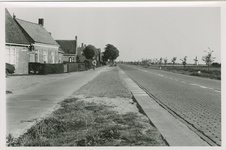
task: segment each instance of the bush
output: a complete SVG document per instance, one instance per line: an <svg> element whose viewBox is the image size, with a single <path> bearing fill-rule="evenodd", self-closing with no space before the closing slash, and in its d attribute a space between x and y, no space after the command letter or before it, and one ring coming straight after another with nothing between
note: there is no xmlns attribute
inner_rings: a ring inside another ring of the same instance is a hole
<svg viewBox="0 0 226 150"><path fill-rule="evenodd" d="M64 68L63 64L44 64L44 66L41 70L41 73L46 74L55 74L64 73Z"/></svg>
<svg viewBox="0 0 226 150"><path fill-rule="evenodd" d="M91 69L92 69L93 65L92 67L92 59L87 59L84 61L86 70ZM100 67L101 65L102 64L98 61L97 60L96 67Z"/></svg>
<svg viewBox="0 0 226 150"><path fill-rule="evenodd" d="M215 67L221 67L221 64L217 63L212 63L212 65L210 66Z"/></svg>
<svg viewBox="0 0 226 150"><path fill-rule="evenodd" d="M92 67L92 60L87 59L84 61L86 70L93 68Z"/></svg>
<svg viewBox="0 0 226 150"><path fill-rule="evenodd" d="M67 63L68 67L67 65L68 69L68 72L73 72L78 71L78 63Z"/></svg>
<svg viewBox="0 0 226 150"><path fill-rule="evenodd" d="M85 63L78 63L70 62L72 63L66 62L59 64L49 64L33 63L29 63L29 74L39 74L43 75L48 74L57 74L64 73L64 65L67 65L67 72L84 71L85 69Z"/></svg>

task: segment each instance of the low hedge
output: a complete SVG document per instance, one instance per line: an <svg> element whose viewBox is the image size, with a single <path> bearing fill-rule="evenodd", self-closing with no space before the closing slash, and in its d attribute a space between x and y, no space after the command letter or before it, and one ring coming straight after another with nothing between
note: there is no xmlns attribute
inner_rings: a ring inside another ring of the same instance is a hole
<svg viewBox="0 0 226 150"><path fill-rule="evenodd" d="M31 62L30 64L29 62L29 74L38 74L42 75L49 74L57 74L64 73L64 65L66 65L67 69L66 73L67 72L83 71L86 70L86 66L85 63L68 63L64 62L66 63L55 64L51 64L35 63Z"/></svg>
<svg viewBox="0 0 226 150"><path fill-rule="evenodd" d="M64 73L64 66L61 62L61 64L50 64L34 63L29 63L29 74L43 74L41 75L46 74L57 74Z"/></svg>
<svg viewBox="0 0 226 150"><path fill-rule="evenodd" d="M63 64L44 64L44 71L43 69L44 74L57 74L64 73L64 68Z"/></svg>

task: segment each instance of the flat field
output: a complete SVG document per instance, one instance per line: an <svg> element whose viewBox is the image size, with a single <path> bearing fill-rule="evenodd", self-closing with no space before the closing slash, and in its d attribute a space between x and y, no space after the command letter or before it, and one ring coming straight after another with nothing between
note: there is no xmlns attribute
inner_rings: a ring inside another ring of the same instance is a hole
<svg viewBox="0 0 226 150"><path fill-rule="evenodd" d="M188 75L201 77L208 78L212 79L221 80L221 67L213 67L211 66L208 72L208 67L204 65L197 65L199 66L191 65L186 65L185 67L181 65L174 65L176 66L168 65L153 65L149 66L144 66L142 67L153 69L160 69L173 72L176 73L184 74Z"/></svg>

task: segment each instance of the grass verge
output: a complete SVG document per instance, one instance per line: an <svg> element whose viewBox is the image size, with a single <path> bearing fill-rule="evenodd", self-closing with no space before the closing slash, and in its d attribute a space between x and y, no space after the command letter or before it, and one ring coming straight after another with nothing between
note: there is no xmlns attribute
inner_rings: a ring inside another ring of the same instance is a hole
<svg viewBox="0 0 226 150"><path fill-rule="evenodd" d="M74 97L65 100L59 103L60 108L56 110L49 116L39 121L22 135L15 139L10 133L7 137L7 142L8 146L168 146L156 128L151 125L147 117L140 113L136 105L131 98L131 95L119 77L116 67L114 67L102 73L97 77L74 93Z"/></svg>

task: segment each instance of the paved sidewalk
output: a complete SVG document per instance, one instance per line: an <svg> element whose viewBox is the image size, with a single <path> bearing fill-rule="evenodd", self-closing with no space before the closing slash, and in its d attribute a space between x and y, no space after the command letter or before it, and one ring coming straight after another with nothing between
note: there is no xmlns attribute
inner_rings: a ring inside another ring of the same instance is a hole
<svg viewBox="0 0 226 150"><path fill-rule="evenodd" d="M159 131L171 147L172 146L209 146L206 142L201 139L198 135L193 132L185 125L175 118L164 109L142 90L138 85L134 83L134 81L127 76L123 70L122 70L118 67L120 77L124 80L126 84L132 93L134 97L144 112L149 118Z"/></svg>
<svg viewBox="0 0 226 150"><path fill-rule="evenodd" d="M53 110L57 103L72 95L73 93L81 87L86 84L93 79L108 67L104 66L96 69L97 70L92 70L81 72L75 72L68 76L66 76L50 82L38 84L38 85L30 87L20 91L14 92L16 93L6 95L6 129L7 129L6 133L10 133L15 136L17 136L24 132L28 128L35 122L35 120L48 114Z"/></svg>

